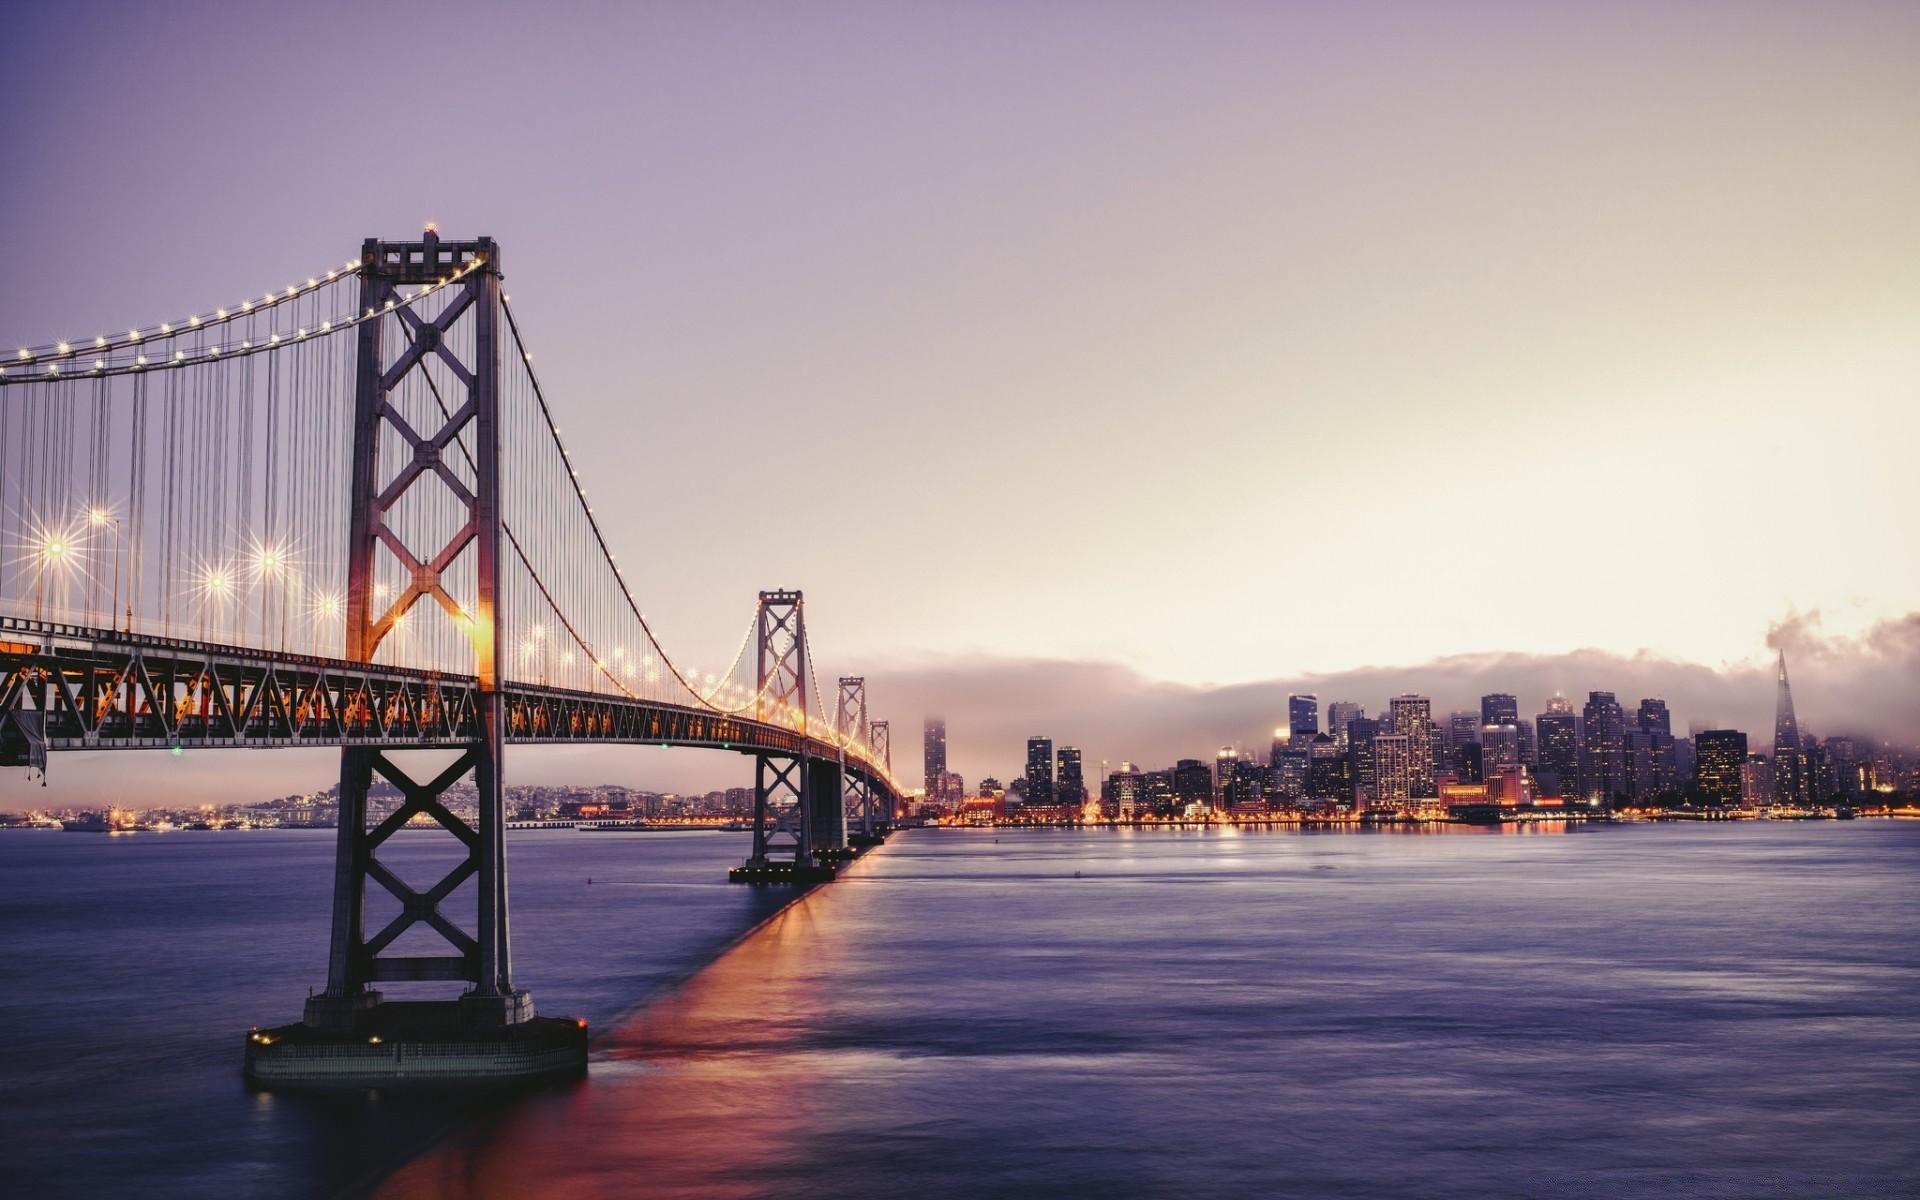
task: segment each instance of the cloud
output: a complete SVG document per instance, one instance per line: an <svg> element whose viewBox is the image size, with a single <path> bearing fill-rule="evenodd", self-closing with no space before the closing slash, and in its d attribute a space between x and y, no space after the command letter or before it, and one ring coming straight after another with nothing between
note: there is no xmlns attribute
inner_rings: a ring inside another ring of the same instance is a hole
<svg viewBox="0 0 1920 1200"><path fill-rule="evenodd" d="M872 716L891 720L895 768L908 787L921 782L921 725L927 715L947 718L950 765L974 784L984 774L1006 780L1024 769L1026 737L1040 733L1083 750L1091 775L1101 759L1163 767L1182 757L1208 758L1225 743L1264 750L1292 692L1317 693L1323 716L1332 700L1354 700L1374 714L1394 695L1409 691L1432 697L1435 713L1477 709L1480 695L1494 691L1516 694L1523 714L1536 714L1556 691L1582 704L1589 689L1610 690L1631 710L1645 696L1667 700L1677 729L1735 727L1770 745L1775 692L1771 659L1714 668L1644 653L1630 656L1586 650L1551 656L1498 653L1459 655L1410 666L1378 666L1229 686L1195 686L1154 680L1113 662L971 656L910 660L867 673ZM56 755L51 765L51 787L28 786L23 771L0 772L0 808L248 802L328 786L338 777L334 751L287 750L266 752L193 752L181 758L132 752ZM1801 728L1820 735L1858 733L1907 744L1920 742L1920 612L1883 620L1852 636L1827 634L1818 610L1791 613L1770 628L1768 647L1786 650ZM509 783L616 783L663 790L698 791L750 784L749 759L724 753L635 747L513 747L508 756Z"/></svg>
<svg viewBox="0 0 1920 1200"><path fill-rule="evenodd" d="M1745 729L1762 745L1770 744L1775 698L1772 659L1716 667L1653 655L1583 650L1561 655L1468 654L1407 666L1376 666L1233 686L1201 687L1151 680L1121 665L1105 662L1002 658L923 661L869 674L874 713L893 718L895 767L909 784L920 779L919 718L936 714L948 720L949 763L973 784L983 773L1005 780L1023 769L1026 737L1040 733L1082 749L1090 765L1101 759L1162 766L1182 757L1209 757L1224 744L1264 750L1276 725L1284 722L1289 692L1313 692L1320 698L1322 717L1332 700L1356 701L1375 714L1394 695L1410 691L1432 697L1435 713L1478 709L1479 696L1493 691L1515 694L1524 715L1536 714L1556 692L1583 704L1590 689L1611 691L1630 710L1648 696L1667 700L1677 729L1725 727ZM1767 645L1786 650L1801 728L1823 736L1854 732L1908 744L1920 736L1920 612L1876 623L1856 636L1826 635L1817 612L1791 614L1774 625Z"/></svg>

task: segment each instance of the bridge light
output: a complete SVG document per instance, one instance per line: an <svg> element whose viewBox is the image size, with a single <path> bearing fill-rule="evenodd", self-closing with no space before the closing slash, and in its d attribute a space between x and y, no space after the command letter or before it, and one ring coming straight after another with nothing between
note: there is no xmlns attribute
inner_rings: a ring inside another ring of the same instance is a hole
<svg viewBox="0 0 1920 1200"><path fill-rule="evenodd" d="M164 334L171 334L172 332L171 324L163 322L160 327L161 332Z"/></svg>
<svg viewBox="0 0 1920 1200"><path fill-rule="evenodd" d="M104 525L110 520L110 513L106 509L95 507L89 511L89 522L92 526L97 527Z"/></svg>
<svg viewBox="0 0 1920 1200"><path fill-rule="evenodd" d="M96 335L95 342L96 347L104 347L107 343L107 339L102 335Z"/></svg>
<svg viewBox="0 0 1920 1200"><path fill-rule="evenodd" d="M71 348L69 344L65 342L60 342L57 346L57 352L64 355L71 352Z"/></svg>
<svg viewBox="0 0 1920 1200"><path fill-rule="evenodd" d="M202 324L202 318L197 314L189 317L189 323L196 328Z"/></svg>
<svg viewBox="0 0 1920 1200"><path fill-rule="evenodd" d="M216 311L216 317L224 320L229 316L227 309L221 308Z"/></svg>
<svg viewBox="0 0 1920 1200"><path fill-rule="evenodd" d="M30 350L23 348L18 351L18 358L25 361L30 361L33 356Z"/></svg>

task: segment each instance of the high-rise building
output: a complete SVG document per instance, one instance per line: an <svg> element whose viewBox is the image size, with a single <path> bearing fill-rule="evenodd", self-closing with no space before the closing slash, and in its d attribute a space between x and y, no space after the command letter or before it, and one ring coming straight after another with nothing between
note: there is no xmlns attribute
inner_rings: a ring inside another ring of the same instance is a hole
<svg viewBox="0 0 1920 1200"><path fill-rule="evenodd" d="M1766 755L1749 751L1742 772L1743 805L1747 807L1768 807L1777 802L1774 783L1773 763Z"/></svg>
<svg viewBox="0 0 1920 1200"><path fill-rule="evenodd" d="M1548 702L1548 709L1536 716L1537 758L1539 787L1543 795L1561 797L1577 796L1579 792L1578 773L1580 748L1576 720L1569 701L1557 696Z"/></svg>
<svg viewBox="0 0 1920 1200"><path fill-rule="evenodd" d="M927 797L931 800L939 800L941 783L948 767L946 737L946 724L943 718L931 717L926 719L924 729L924 786Z"/></svg>
<svg viewBox="0 0 1920 1200"><path fill-rule="evenodd" d="M1730 806L1741 804L1745 796L1744 777L1748 754L1746 733L1736 730L1707 730L1695 735L1697 771L1696 786L1717 804Z"/></svg>
<svg viewBox="0 0 1920 1200"><path fill-rule="evenodd" d="M1411 756L1408 797L1415 799L1431 798L1436 795L1432 735L1432 706L1429 697L1405 693L1388 702L1393 733L1406 738Z"/></svg>
<svg viewBox="0 0 1920 1200"><path fill-rule="evenodd" d="M1328 707L1328 723L1327 734L1332 737L1341 754L1346 754L1349 748L1348 737L1348 725L1352 720L1364 717L1363 707L1357 703L1347 702L1333 702Z"/></svg>
<svg viewBox="0 0 1920 1200"><path fill-rule="evenodd" d="M1334 800L1345 799L1351 794L1347 761L1340 751L1338 743L1328 734L1323 733L1315 737L1307 747L1308 761L1307 796L1315 800Z"/></svg>
<svg viewBox="0 0 1920 1200"><path fill-rule="evenodd" d="M1482 761L1483 779L1490 780L1498 767L1521 765L1517 726L1512 723L1483 725L1479 738L1482 749Z"/></svg>
<svg viewBox="0 0 1920 1200"><path fill-rule="evenodd" d="M1319 732L1318 723L1319 702L1316 694L1290 694L1288 698L1288 721L1291 740L1308 741Z"/></svg>
<svg viewBox="0 0 1920 1200"><path fill-rule="evenodd" d="M1407 734L1380 732L1372 738L1375 784L1371 800L1375 805L1403 807L1415 796L1413 791L1419 766L1430 761L1430 756L1421 757Z"/></svg>
<svg viewBox="0 0 1920 1200"><path fill-rule="evenodd" d="M1530 768L1537 766L1538 761L1535 728L1534 722L1526 719L1519 719L1515 721L1520 762Z"/></svg>
<svg viewBox="0 0 1920 1200"><path fill-rule="evenodd" d="M1346 725L1348 744L1347 753L1351 791L1350 798L1356 806L1363 806L1375 800L1377 784L1374 742L1378 734L1378 722L1364 717L1354 717Z"/></svg>
<svg viewBox="0 0 1920 1200"><path fill-rule="evenodd" d="M1191 805L1206 806L1210 803L1213 790L1213 772L1203 761L1191 759L1179 760L1170 773L1172 801L1176 808L1184 808Z"/></svg>
<svg viewBox="0 0 1920 1200"><path fill-rule="evenodd" d="M1516 697L1510 694L1497 693L1485 695L1481 698L1481 725L1516 725L1518 720L1518 707Z"/></svg>
<svg viewBox="0 0 1920 1200"><path fill-rule="evenodd" d="M1624 794L1627 786L1624 737L1625 719L1624 711L1612 692L1592 691L1583 711L1584 741L1581 762L1581 788L1583 796L1590 801L1610 803L1616 795Z"/></svg>
<svg viewBox="0 0 1920 1200"><path fill-rule="evenodd" d="M1460 782L1467 784L1481 784L1485 777L1483 769L1483 747L1479 741L1469 741L1460 745L1453 755L1453 769Z"/></svg>
<svg viewBox="0 0 1920 1200"><path fill-rule="evenodd" d="M1275 799L1287 804L1296 804L1307 797L1311 761L1310 740L1300 748L1287 750L1279 755L1271 768L1272 792Z"/></svg>
<svg viewBox="0 0 1920 1200"><path fill-rule="evenodd" d="M1144 807L1146 798L1143 775L1129 762L1122 762L1120 769L1110 773L1102 784L1102 806L1111 813L1125 819L1131 819Z"/></svg>
<svg viewBox="0 0 1920 1200"><path fill-rule="evenodd" d="M1798 728L1782 649L1779 653L1776 698L1776 723L1773 752L1775 792L1780 803L1804 806L1812 801L1804 745Z"/></svg>
<svg viewBox="0 0 1920 1200"><path fill-rule="evenodd" d="M1053 773L1053 743L1049 737L1035 736L1028 739L1027 753L1025 804L1033 806L1048 806L1056 803L1056 794Z"/></svg>
<svg viewBox="0 0 1920 1200"><path fill-rule="evenodd" d="M1055 784L1058 803L1064 805L1082 805L1088 797L1084 782L1082 752L1078 748L1062 746L1057 750Z"/></svg>
<svg viewBox="0 0 1920 1200"><path fill-rule="evenodd" d="M1638 727L1648 736L1649 744L1651 785L1653 794L1676 790L1680 785L1677 763L1675 740L1672 733L1670 713L1664 699L1646 698L1641 701L1637 714Z"/></svg>
<svg viewBox="0 0 1920 1200"><path fill-rule="evenodd" d="M1448 740L1450 753L1456 756L1460 748L1469 743L1477 743L1482 722L1476 712L1456 711L1450 715L1448 722Z"/></svg>

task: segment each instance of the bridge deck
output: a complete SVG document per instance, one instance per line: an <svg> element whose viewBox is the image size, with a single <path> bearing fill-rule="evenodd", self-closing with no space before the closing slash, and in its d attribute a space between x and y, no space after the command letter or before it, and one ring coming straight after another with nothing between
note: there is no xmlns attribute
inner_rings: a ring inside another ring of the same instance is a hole
<svg viewBox="0 0 1920 1200"><path fill-rule="evenodd" d="M0 616L0 765L25 765L33 752L122 749L315 747L357 745L419 748L470 744L479 738L478 680L474 677ZM653 744L838 759L842 749L831 741L782 725L668 702L510 682L500 687L508 743L579 743ZM850 751L846 767L892 793L885 773Z"/></svg>

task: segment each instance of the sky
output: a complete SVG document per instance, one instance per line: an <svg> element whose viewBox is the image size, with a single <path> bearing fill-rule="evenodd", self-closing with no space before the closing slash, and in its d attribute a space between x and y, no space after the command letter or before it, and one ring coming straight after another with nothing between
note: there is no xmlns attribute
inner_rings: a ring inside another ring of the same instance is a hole
<svg viewBox="0 0 1920 1200"><path fill-rule="evenodd" d="M1546 663L1538 687L1681 687L1700 670L1757 705L1701 692L1699 707L1767 715L1769 636L1814 625L1822 671L1857 658L1875 679L1920 603L1920 517L1906 469L1920 435L1920 8L1909 4L829 4L159 6L74 3L13 6L0 97L0 335L28 344L157 321L305 278L376 236L495 236L516 309L598 511L632 514L608 531L669 651L694 663L731 656L759 588L803 587L821 674L860 673L910 763L921 717L941 710L968 778L1011 770L1027 733L1080 721L1090 756L1165 761L1271 725L1270 694L1350 685L1370 708L1407 686L1467 699L1479 662ZM628 753L534 767L691 788L744 781L734 759ZM333 770L323 754L247 773L181 766L183 790L282 792ZM1885 725L1920 685L1894 678L1884 704L1856 704L1836 668L1830 712ZM137 789L127 767L72 760L70 792ZM1088 703L1123 692L1152 698L1104 731ZM0 803L58 803L53 793L6 780Z"/></svg>

